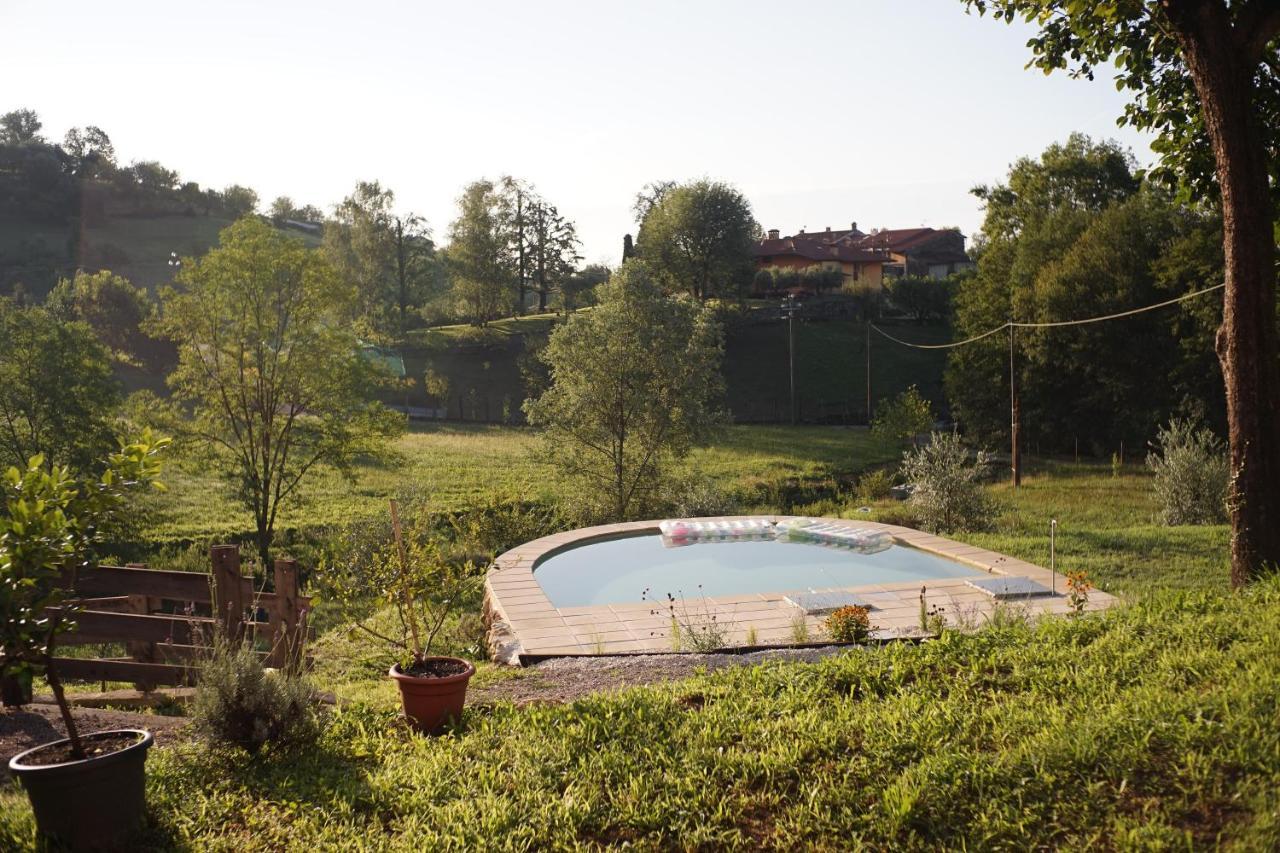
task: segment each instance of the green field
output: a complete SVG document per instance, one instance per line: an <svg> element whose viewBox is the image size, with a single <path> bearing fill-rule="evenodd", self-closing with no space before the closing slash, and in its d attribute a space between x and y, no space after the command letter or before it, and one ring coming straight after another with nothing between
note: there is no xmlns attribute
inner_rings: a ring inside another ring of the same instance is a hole
<svg viewBox="0 0 1280 853"><path fill-rule="evenodd" d="M335 472L322 472L307 481L300 501L281 516L278 529L284 531L329 525L385 513L387 498L410 492L424 495L436 509L455 510L489 495L540 501L554 500L558 491L553 472L536 458L537 440L533 432L524 428L462 424L417 426L395 443L395 457L385 462L357 464L350 480ZM696 450L688 462L689 469L704 473L726 490L749 493L762 486L790 479L812 480L859 471L865 466L894 459L896 453L862 429L835 427L762 427L730 426L711 446ZM253 529L250 515L234 503L229 484L208 472L200 463L178 463L167 468L164 478L169 491L149 501L151 519L142 536L152 543L195 541L243 536Z"/></svg>
<svg viewBox="0 0 1280 853"><path fill-rule="evenodd" d="M1127 605L1081 619L1056 618L1029 625L1016 617L972 634L948 631L937 641L855 650L816 664L774 663L558 704L473 706L458 729L436 740L411 735L397 723L395 691L380 674L386 654L336 629L315 644L321 686L345 697L317 747L250 758L196 741L154 751L149 761L150 826L136 849L287 850L531 849L629 846L636 849L1190 849L1271 850L1280 845L1280 727L1276 726L1275 685L1280 682L1280 579L1267 580L1240 594L1227 591L1223 527L1156 528L1148 476L1132 468L1115 477L1104 466L1035 465L1023 488L991 487L1003 506L996 532L961 537L1043 561L1049 516L1061 521L1060 566L1086 566L1102 588L1129 594ZM809 433L812 457L794 454L784 433L737 432L764 465L783 470L827 468L846 456L837 431ZM14 785L0 792L0 842L15 850L33 848L33 826L23 793ZM469 434L461 444L470 451L486 440L501 459L521 445L505 430ZM732 441L707 454L708 466L725 474L741 470ZM406 439L444 447L446 437L431 433ZM482 665L481 682L510 676Z"/></svg>

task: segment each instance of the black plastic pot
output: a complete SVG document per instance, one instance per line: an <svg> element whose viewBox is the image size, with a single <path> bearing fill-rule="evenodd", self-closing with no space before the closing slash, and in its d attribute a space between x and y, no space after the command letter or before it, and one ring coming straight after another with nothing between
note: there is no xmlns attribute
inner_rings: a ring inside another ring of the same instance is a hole
<svg viewBox="0 0 1280 853"><path fill-rule="evenodd" d="M72 850L119 849L123 843L141 824L145 810L145 762L147 751L155 741L152 733L141 730L119 729L88 734L81 739L86 746L104 736L126 733L139 735L140 741L119 751L78 761L46 765L26 763L28 759L42 751L67 743L66 739L41 745L10 759L9 769L23 784L31 801L40 835Z"/></svg>

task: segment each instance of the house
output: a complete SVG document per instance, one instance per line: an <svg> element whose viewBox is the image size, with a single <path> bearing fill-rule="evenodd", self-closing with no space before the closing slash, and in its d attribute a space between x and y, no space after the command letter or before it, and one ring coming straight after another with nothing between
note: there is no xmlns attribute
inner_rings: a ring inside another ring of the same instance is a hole
<svg viewBox="0 0 1280 853"><path fill-rule="evenodd" d="M757 269L799 271L815 269L840 270L846 285L863 284L880 285L885 277L909 275L927 276L940 279L973 265L964 250L964 236L956 229L925 228L882 230L864 234L853 221L849 230L801 231L792 236L781 236L779 230L771 229L752 251Z"/></svg>

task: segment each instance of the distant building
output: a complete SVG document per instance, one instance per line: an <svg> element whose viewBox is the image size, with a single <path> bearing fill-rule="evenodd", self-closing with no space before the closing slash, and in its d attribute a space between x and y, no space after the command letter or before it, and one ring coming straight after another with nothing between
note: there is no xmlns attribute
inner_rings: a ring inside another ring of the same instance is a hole
<svg viewBox="0 0 1280 853"><path fill-rule="evenodd" d="M885 277L909 275L926 276L940 279L972 265L964 249L965 237L956 229L923 228L883 230L866 233L859 230L855 221L849 230L801 231L792 236L781 236L777 229L770 230L754 249L753 254L757 269L802 271L816 268L841 271L845 284L866 283L880 285Z"/></svg>

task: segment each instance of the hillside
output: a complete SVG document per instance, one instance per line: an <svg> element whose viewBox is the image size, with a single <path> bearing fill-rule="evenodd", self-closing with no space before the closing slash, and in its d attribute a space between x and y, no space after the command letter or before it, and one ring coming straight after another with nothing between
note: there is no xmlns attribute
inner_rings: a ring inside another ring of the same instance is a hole
<svg viewBox="0 0 1280 853"><path fill-rule="evenodd" d="M88 270L109 269L152 292L172 279L174 270L169 263L171 252L183 256L200 256L217 243L219 232L233 220L217 216L173 214L157 216L104 215L83 224L74 220L64 225L38 223L11 217L0 217L0 281L22 281L28 292L41 299L57 278L71 274L77 267ZM289 232L313 245L318 245L318 237Z"/></svg>

